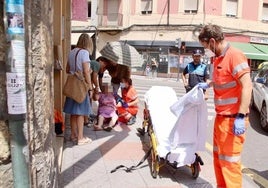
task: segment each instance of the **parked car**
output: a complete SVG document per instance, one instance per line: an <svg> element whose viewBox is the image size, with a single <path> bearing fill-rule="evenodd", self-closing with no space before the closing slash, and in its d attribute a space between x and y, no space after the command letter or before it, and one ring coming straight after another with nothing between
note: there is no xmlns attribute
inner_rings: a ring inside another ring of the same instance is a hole
<svg viewBox="0 0 268 188"><path fill-rule="evenodd" d="M268 67L264 67L264 68L258 70L257 74L256 75L253 79L253 87L251 103L252 108L255 108L260 114L260 121L261 127L264 131L268 132L268 108Z"/></svg>

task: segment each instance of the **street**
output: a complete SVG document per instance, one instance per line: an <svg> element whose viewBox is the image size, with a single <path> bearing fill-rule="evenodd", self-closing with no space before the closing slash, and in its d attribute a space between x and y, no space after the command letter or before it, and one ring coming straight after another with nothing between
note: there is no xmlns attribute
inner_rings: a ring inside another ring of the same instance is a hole
<svg viewBox="0 0 268 188"><path fill-rule="evenodd" d="M250 109L250 125L247 130L246 134L247 134L243 152L242 155L242 162L243 168L242 172L249 177L258 185L261 187L268 187L268 173L267 166L268 152L266 152L266 149L268 141L268 134L261 130L260 125L258 112L254 109ZM141 76L133 76L133 84L137 90L140 98L140 106L143 107L143 98L145 93L150 87L154 85L169 86L173 88L176 92L178 97L184 95L185 91L182 83L174 78L148 78ZM210 155L212 151L212 139L214 118L215 114L213 100L213 92L211 88L209 91L209 98L207 101L209 116L208 118L209 122L206 147Z"/></svg>
<svg viewBox="0 0 268 188"><path fill-rule="evenodd" d="M141 136L136 129L141 127L143 121L144 95L152 85L167 86L171 87L176 91L178 98L185 94L185 90L181 82L176 80L176 78L158 78L150 79L146 77L133 75L132 77L134 86L137 90L140 101L139 104L139 110L136 123L130 126L123 124L118 124L111 132L101 131L93 131L92 127L84 128L84 134L92 139L92 143L79 146L75 145L70 139L70 133L69 118L67 117L65 137L60 178L60 187L72 188L75 187L101 187L105 188L130 187L134 188L139 187L149 188L156 187L173 187L190 188L201 187L212 188L216 187L216 181L213 168L212 145L212 132L215 113L214 109L212 91L209 91L209 99L207 100L209 125L207 131L206 150L198 152L204 162L197 179L193 179L190 168L187 166L175 169L168 165L162 166L157 177L153 178L150 169L151 164L150 157L134 170L130 172L126 172L124 168L120 168L116 172L111 173L116 167L121 166L129 167L137 165L147 152L150 146L148 134ZM263 152L267 141L267 134L265 134L258 129L259 121L258 115L255 111L251 111L250 117L252 126L247 129L247 138L242 158L243 171L243 188L260 188L268 187L266 164L267 153ZM110 78L106 77L103 82L110 82Z"/></svg>

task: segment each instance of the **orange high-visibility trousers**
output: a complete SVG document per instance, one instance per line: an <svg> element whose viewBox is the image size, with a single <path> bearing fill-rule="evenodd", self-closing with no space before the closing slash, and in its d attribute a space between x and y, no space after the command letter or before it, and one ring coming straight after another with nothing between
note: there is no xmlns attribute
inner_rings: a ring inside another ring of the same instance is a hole
<svg viewBox="0 0 268 188"><path fill-rule="evenodd" d="M218 188L241 188L242 186L241 158L241 153L243 148L243 144L245 140L245 134L237 136L233 134L233 126L235 118L229 118L220 116L216 116L214 124L213 147L214 167L217 184ZM246 126L247 127L249 123L248 118L245 118Z"/></svg>

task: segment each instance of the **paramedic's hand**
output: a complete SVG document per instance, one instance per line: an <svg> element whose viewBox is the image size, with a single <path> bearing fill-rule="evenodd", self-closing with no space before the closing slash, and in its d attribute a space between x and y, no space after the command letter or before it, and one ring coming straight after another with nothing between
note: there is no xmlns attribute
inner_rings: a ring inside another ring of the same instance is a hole
<svg viewBox="0 0 268 188"><path fill-rule="evenodd" d="M202 82L203 83L198 83L198 88L204 89L204 90L209 88L210 87L208 83Z"/></svg>
<svg viewBox="0 0 268 188"><path fill-rule="evenodd" d="M236 135L240 135L245 133L245 122L244 118L238 117L237 117L234 122L233 131L234 134Z"/></svg>
<svg viewBox="0 0 268 188"><path fill-rule="evenodd" d="M121 103L123 108L128 108L128 105L123 99Z"/></svg>

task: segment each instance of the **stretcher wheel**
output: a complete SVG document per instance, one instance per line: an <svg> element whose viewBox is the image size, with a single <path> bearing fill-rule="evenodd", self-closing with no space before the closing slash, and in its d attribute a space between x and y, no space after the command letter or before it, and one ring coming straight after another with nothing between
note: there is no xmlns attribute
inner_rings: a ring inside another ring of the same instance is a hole
<svg viewBox="0 0 268 188"><path fill-rule="evenodd" d="M199 162L196 161L192 164L191 165L192 175L194 179L198 178L199 174L200 168Z"/></svg>
<svg viewBox="0 0 268 188"><path fill-rule="evenodd" d="M159 172L159 164L156 156L154 152L155 151L151 151L151 171L153 178L157 178L157 176Z"/></svg>

